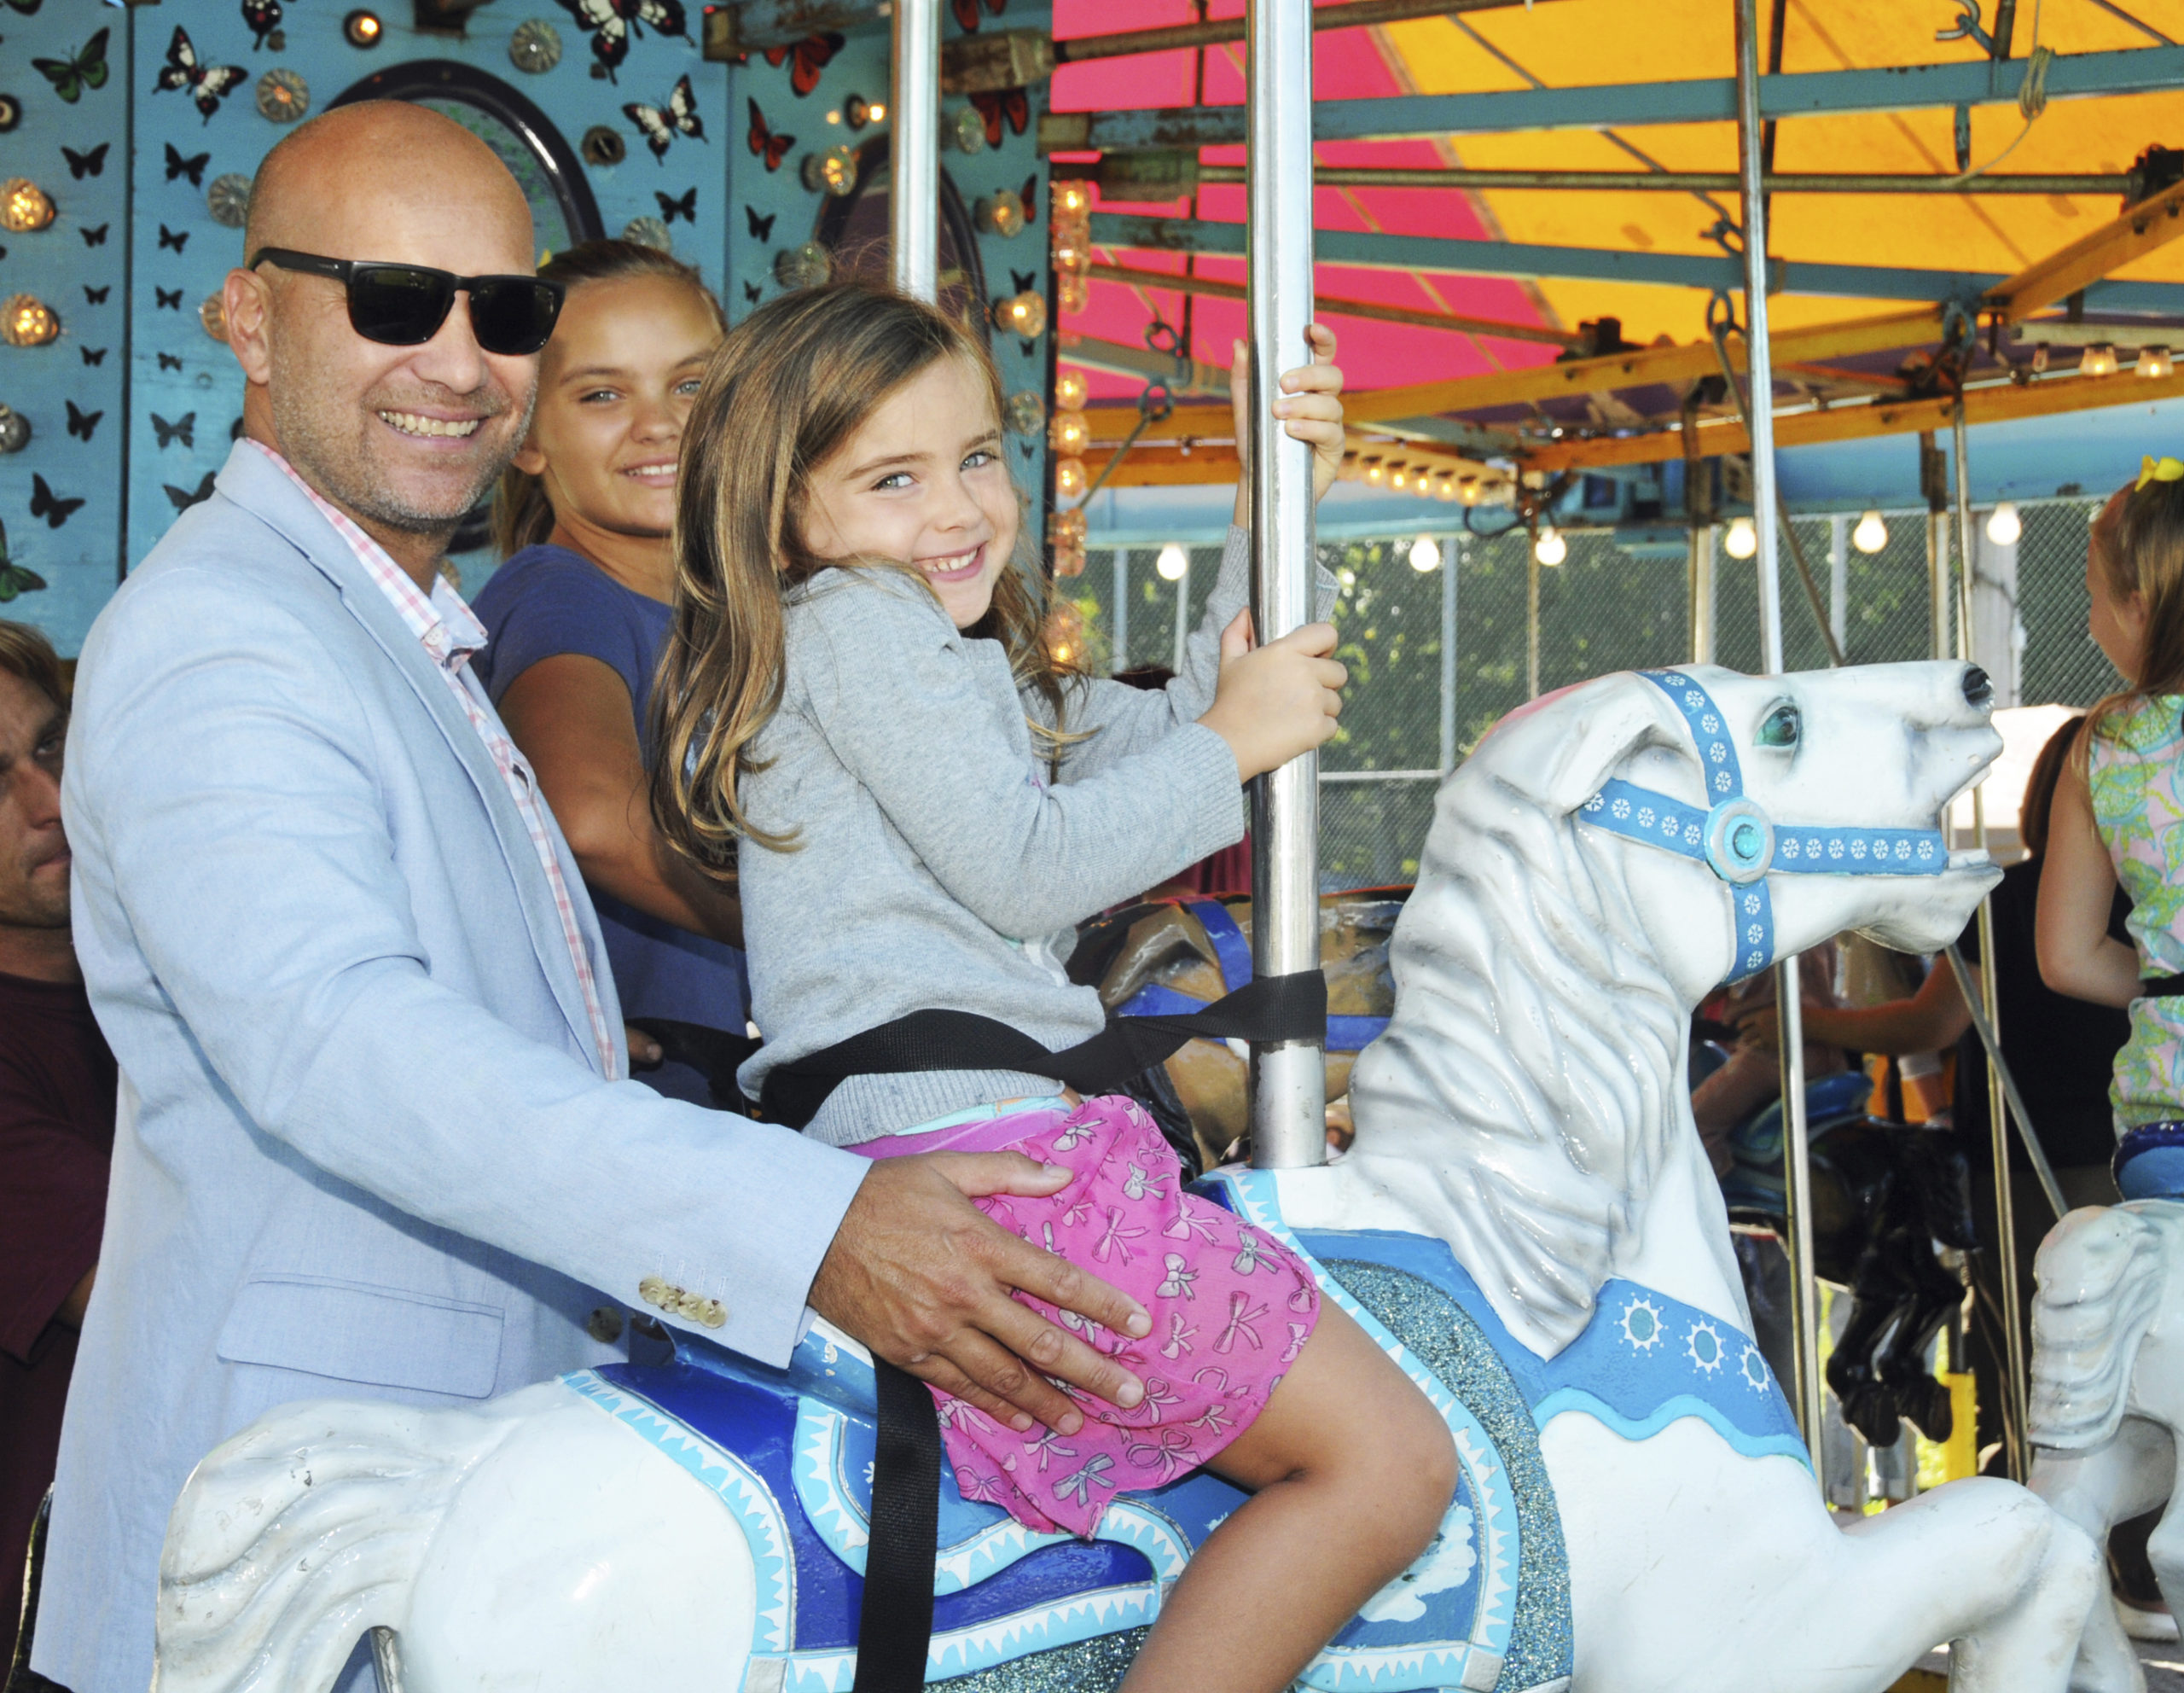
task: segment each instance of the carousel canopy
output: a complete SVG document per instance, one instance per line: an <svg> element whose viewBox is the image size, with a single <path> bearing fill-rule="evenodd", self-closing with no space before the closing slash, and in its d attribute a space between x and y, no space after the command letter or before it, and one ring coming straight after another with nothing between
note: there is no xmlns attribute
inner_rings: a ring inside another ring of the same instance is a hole
<svg viewBox="0 0 2184 1693"><path fill-rule="evenodd" d="M1464 0L1423 17L1397 0L1329 0L1316 43L1318 293L1350 375L1353 471L1380 484L1489 503L1565 473L1659 480L1674 505L1683 465L1746 447L1721 361L1744 369L1732 11L1727 0ZM2168 350L2184 344L2184 163L2183 45L2183 0L1762 0L1777 436L1791 496L1808 507L1917 493L1917 454L1906 437L1947 428L1960 393L1975 431L1982 493L2022 497L2118 480L2124 459L2164 426L2145 412L2184 390ZM1120 488L1228 480L1235 471L1222 390L1243 316L1242 40L1077 61L1069 39L1194 22L1194 0L1060 0L1061 56L1041 139L1060 174L1089 178L1091 247L1081 310L1063 311L1060 356L1089 373L1092 476L1134 422L1146 381L1163 378L1176 402L1108 477ZM2056 466L2053 417L2087 464ZM1241 14L1236 0L1211 0L1212 19ZM1715 346L1708 317L1737 319Z"/></svg>

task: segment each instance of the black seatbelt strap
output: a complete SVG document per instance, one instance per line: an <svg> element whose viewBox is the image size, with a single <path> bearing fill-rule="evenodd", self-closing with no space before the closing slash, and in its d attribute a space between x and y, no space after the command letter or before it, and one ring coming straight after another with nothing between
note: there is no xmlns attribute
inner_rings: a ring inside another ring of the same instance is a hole
<svg viewBox="0 0 2184 1693"><path fill-rule="evenodd" d="M1087 1095L1112 1091L1195 1038L1242 1039L1264 1043L1324 1040L1327 1015L1326 977L1317 969L1286 975L1260 976L1192 1015L1112 1016L1098 1035L1057 1053L1007 1024L974 1013L945 1009L917 1010L769 1072L761 1100L768 1118L799 1128L810 1122L839 1082L857 1075L950 1070L1011 1070L1050 1078Z"/></svg>
<svg viewBox="0 0 2184 1693"><path fill-rule="evenodd" d="M924 1684L932 1626L942 1442L936 1406L925 1383L876 1357L877 1420L875 1459L853 1693L916 1693Z"/></svg>

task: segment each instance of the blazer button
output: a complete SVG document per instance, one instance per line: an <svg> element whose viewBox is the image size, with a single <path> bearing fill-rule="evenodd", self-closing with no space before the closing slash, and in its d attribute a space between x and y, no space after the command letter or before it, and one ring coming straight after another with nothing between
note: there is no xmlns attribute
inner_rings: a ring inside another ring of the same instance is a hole
<svg viewBox="0 0 2184 1693"><path fill-rule="evenodd" d="M661 1277L653 1276L643 1278L637 1286L641 1298L648 1303L664 1310L673 1310L677 1290L672 1289Z"/></svg>
<svg viewBox="0 0 2184 1693"><path fill-rule="evenodd" d="M698 1320L708 1329L717 1329L724 1326L728 1315L726 1309L721 1301L715 1298L705 1301Z"/></svg>
<svg viewBox="0 0 2184 1693"><path fill-rule="evenodd" d="M612 1344L620 1338L624 1325L622 1313L614 1308L601 1306L594 1310L586 1320L585 1327L588 1333L594 1340L603 1344Z"/></svg>

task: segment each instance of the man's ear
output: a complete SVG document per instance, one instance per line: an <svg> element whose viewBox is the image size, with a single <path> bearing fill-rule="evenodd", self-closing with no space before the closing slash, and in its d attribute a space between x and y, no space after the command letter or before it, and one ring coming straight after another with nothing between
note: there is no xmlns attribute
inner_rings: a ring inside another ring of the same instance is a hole
<svg viewBox="0 0 2184 1693"><path fill-rule="evenodd" d="M258 272L238 268L230 270L224 282L222 301L226 339L248 382L263 387L270 378L270 285Z"/></svg>
<svg viewBox="0 0 2184 1693"><path fill-rule="evenodd" d="M1619 672L1565 690L1520 709L1496 730L1479 750L1489 753L1496 777L1531 797L1550 816L1565 816L1584 805L1629 758L1649 744L1688 751L1688 738L1669 701L1656 685L1634 672Z"/></svg>

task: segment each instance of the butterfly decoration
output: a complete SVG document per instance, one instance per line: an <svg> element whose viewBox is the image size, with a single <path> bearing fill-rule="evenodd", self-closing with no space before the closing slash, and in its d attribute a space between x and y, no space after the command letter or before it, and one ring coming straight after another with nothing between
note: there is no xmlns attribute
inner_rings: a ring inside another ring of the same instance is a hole
<svg viewBox="0 0 2184 1693"><path fill-rule="evenodd" d="M111 30L103 26L90 37L83 48L63 59L32 58L32 63L54 87L60 99L67 103L76 103L84 90L102 88L107 80L108 68L105 55Z"/></svg>
<svg viewBox="0 0 2184 1693"><path fill-rule="evenodd" d="M103 415L103 410L85 413L79 409L72 399L65 402L67 415L67 429L68 434L89 443Z"/></svg>
<svg viewBox="0 0 2184 1693"><path fill-rule="evenodd" d="M978 0L952 0L952 9L956 20L965 32L974 32L979 29L980 21ZM1005 10L1006 0L985 0L986 10L997 16Z"/></svg>
<svg viewBox="0 0 2184 1693"><path fill-rule="evenodd" d="M84 285L84 292L88 304L96 305L105 303L110 294L112 284L96 288Z"/></svg>
<svg viewBox="0 0 2184 1693"><path fill-rule="evenodd" d="M1023 209L1025 223L1028 226L1036 223L1039 184L1039 176L1035 172L1027 177L1020 192L1019 198Z"/></svg>
<svg viewBox="0 0 2184 1693"><path fill-rule="evenodd" d="M997 148L1002 144L1003 120L1018 137L1025 133L1029 121L1029 106L1025 91L1019 88L999 91L983 91L972 94L968 98L984 119L985 138L989 146Z"/></svg>
<svg viewBox="0 0 2184 1693"><path fill-rule="evenodd" d="M247 72L241 67L201 64L186 32L177 25L155 81L154 90L187 90L207 124L217 113L223 99L247 78Z"/></svg>
<svg viewBox="0 0 2184 1693"><path fill-rule="evenodd" d="M189 156L183 155L171 142L166 144L166 180L170 182L186 176L192 187L202 187L203 174L210 159L209 151Z"/></svg>
<svg viewBox="0 0 2184 1693"><path fill-rule="evenodd" d="M165 492L178 514L208 498L214 489L217 472L207 471L195 491L189 490L166 484L162 485Z"/></svg>
<svg viewBox="0 0 2184 1693"><path fill-rule="evenodd" d="M1014 292L1019 294L1032 290L1037 282L1039 275L1036 272L1019 272L1011 268L1010 274Z"/></svg>
<svg viewBox="0 0 2184 1693"><path fill-rule="evenodd" d="M109 227L106 223L93 228L80 228L79 231L88 247L105 245Z"/></svg>
<svg viewBox="0 0 2184 1693"><path fill-rule="evenodd" d="M178 439L186 448L194 448L194 431L195 415L193 410L171 422L151 413L150 417L159 447L163 450Z"/></svg>
<svg viewBox="0 0 2184 1693"><path fill-rule="evenodd" d="M762 242L770 241L778 214L768 214L762 218L752 207L746 204L745 208L749 232L752 238Z"/></svg>
<svg viewBox="0 0 2184 1693"><path fill-rule="evenodd" d="M33 472L32 479L33 491L29 508L32 518L44 517L49 527L55 529L61 528L85 502L84 497L63 498L55 496L42 475Z"/></svg>
<svg viewBox="0 0 2184 1693"><path fill-rule="evenodd" d="M44 590L48 585L44 579L26 567L13 562L8 558L3 546L0 546L0 603L4 603L23 594ZM9 0L10 4L17 3L17 0Z"/></svg>
<svg viewBox="0 0 2184 1693"><path fill-rule="evenodd" d="M750 152L764 160L765 168L770 173L778 171L789 149L794 145L795 138L793 135L775 133L770 129L754 98L749 98L748 104L751 120L747 137Z"/></svg>
<svg viewBox="0 0 2184 1693"><path fill-rule="evenodd" d="M179 311L182 300L183 290L178 288L171 291L154 286L155 308Z"/></svg>
<svg viewBox="0 0 2184 1693"><path fill-rule="evenodd" d="M177 356L161 352L157 354L158 367L161 371L171 370L179 372L183 368L183 360Z"/></svg>
<svg viewBox="0 0 2184 1693"><path fill-rule="evenodd" d="M18 14L25 16L34 15L43 4L43 0L6 0L6 3Z"/></svg>
<svg viewBox="0 0 2184 1693"><path fill-rule="evenodd" d="M761 300L763 294L762 287L758 284L746 282L742 285L745 297L748 304L756 305Z"/></svg>
<svg viewBox="0 0 2184 1693"><path fill-rule="evenodd" d="M665 223L671 224L679 218L694 224L695 219L695 201L697 190L694 185L678 199L659 190L653 191Z"/></svg>
<svg viewBox="0 0 2184 1693"><path fill-rule="evenodd" d="M627 58L631 38L642 38L642 26L649 26L666 36L689 40L682 0L559 0L561 5L590 38L593 57L612 83L615 73Z"/></svg>
<svg viewBox="0 0 2184 1693"><path fill-rule="evenodd" d="M102 364L107 354L107 348L79 347L78 351L84 364L88 366L97 366Z"/></svg>
<svg viewBox="0 0 2184 1693"><path fill-rule="evenodd" d="M703 125L695 108L695 99L688 75L680 77L667 98L665 109L642 103L627 103L622 108L641 133L657 159L663 163L670 145L678 133L704 140Z"/></svg>
<svg viewBox="0 0 2184 1693"><path fill-rule="evenodd" d="M268 38L282 22L283 10L279 0L241 0L241 11L244 22L253 33L253 50L265 47Z"/></svg>
<svg viewBox="0 0 2184 1693"><path fill-rule="evenodd" d="M824 67L845 44L843 34L831 31L811 35L793 44L766 49L764 54L769 63L777 67L786 61L791 62L791 90L798 98L810 95L816 87Z"/></svg>
<svg viewBox="0 0 2184 1693"><path fill-rule="evenodd" d="M102 175L110 143L102 143L95 148L81 153L65 145L61 148L73 180L82 181L86 176L97 177Z"/></svg>
<svg viewBox="0 0 2184 1693"><path fill-rule="evenodd" d="M189 236L189 231L177 232L170 230L163 223L159 225L158 246L161 249L171 248L179 253L183 252Z"/></svg>

